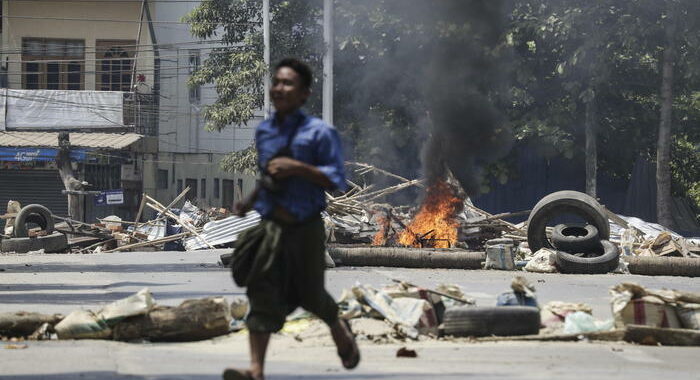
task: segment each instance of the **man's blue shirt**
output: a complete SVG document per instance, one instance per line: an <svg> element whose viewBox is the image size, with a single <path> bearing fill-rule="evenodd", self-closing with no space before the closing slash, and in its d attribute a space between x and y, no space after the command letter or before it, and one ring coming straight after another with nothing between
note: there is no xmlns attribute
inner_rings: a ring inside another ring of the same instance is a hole
<svg viewBox="0 0 700 380"><path fill-rule="evenodd" d="M259 170L264 172L270 159L286 146L291 135L297 130L290 147L292 154L292 158L314 166L320 170L332 183L334 188L342 191L346 190L343 154L339 136L335 128L320 119L308 116L300 110L286 117L281 126L277 122L275 116L260 123L256 129L255 140L258 153L258 160ZM277 204L293 215L298 221L303 221L325 209L326 205L325 191L322 187L303 178L294 176L289 178L283 182L284 189L278 193L274 193L262 187L253 207L265 218L269 218Z"/></svg>

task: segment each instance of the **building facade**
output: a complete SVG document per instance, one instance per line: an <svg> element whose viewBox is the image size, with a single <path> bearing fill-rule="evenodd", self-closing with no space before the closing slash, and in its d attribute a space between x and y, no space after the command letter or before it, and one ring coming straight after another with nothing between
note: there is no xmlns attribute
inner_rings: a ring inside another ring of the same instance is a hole
<svg viewBox="0 0 700 380"><path fill-rule="evenodd" d="M143 155L157 151L158 99L157 52L153 43L152 23L153 7L134 2L93 1L89 2L51 1L4 1L1 6L2 20L0 27L0 67L4 120L0 127L0 209L11 199L22 202L46 204L56 214L94 222L97 217L113 214L128 218L133 215L143 188ZM65 194L60 193L65 187L57 168L58 134L68 131L71 152L69 169L77 179L88 183L84 190L120 193L121 201L101 202L102 198L91 195L80 195L81 215L71 215Z"/></svg>
<svg viewBox="0 0 700 380"><path fill-rule="evenodd" d="M149 175L145 177L144 188L149 194L155 194L158 199L171 200L186 187L191 187L187 198L201 207L223 207L231 209L234 203L254 187L254 176L225 172L220 169L219 163L226 154L247 148L253 143L255 126L262 120L262 109L247 125L229 126L219 133L205 130L205 121L201 115L203 107L214 102L217 95L213 86L209 85L191 89L186 83L193 72L208 56L214 47L221 46L216 40L208 41L196 40L191 36L188 25L176 23L198 4L194 2L164 3L155 2L154 6L158 22L153 25L160 56L160 113L158 143L158 153L147 156L144 165Z"/></svg>

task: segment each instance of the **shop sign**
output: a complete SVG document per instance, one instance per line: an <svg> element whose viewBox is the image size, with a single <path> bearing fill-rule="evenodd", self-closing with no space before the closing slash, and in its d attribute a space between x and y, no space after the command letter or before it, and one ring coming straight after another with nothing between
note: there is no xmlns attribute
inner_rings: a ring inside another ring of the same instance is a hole
<svg viewBox="0 0 700 380"><path fill-rule="evenodd" d="M123 189L116 189L114 190L109 190L101 191L100 194L95 196L95 205L97 206L120 205L124 204L124 196Z"/></svg>
<svg viewBox="0 0 700 380"><path fill-rule="evenodd" d="M52 148L40 148L18 147L0 147L0 161L21 162L55 161L56 157L58 153L58 149ZM85 161L86 155L86 151L82 149L76 149L70 151L71 161Z"/></svg>

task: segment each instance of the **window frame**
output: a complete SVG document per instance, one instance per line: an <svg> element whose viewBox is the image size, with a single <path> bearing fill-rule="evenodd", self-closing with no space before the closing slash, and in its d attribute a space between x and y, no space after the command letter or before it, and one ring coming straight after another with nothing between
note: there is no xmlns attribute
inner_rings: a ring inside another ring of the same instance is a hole
<svg viewBox="0 0 700 380"><path fill-rule="evenodd" d="M21 52L21 85L23 89L69 90L85 90L85 39L56 38L22 37L21 41L22 45ZM81 45L82 55L68 55L68 43L77 43ZM57 82L49 81L49 66L54 64L58 66L57 75L58 73ZM52 42L62 46L63 54L50 54L48 47ZM42 46L40 55L32 53L29 45L33 42L39 43ZM29 85L29 77L36 75L35 87ZM69 81L71 75L77 73L79 81ZM36 65L36 70L30 70L28 65ZM72 70L71 65L78 65L78 70ZM55 84L55 88L48 87Z"/></svg>
<svg viewBox="0 0 700 380"><path fill-rule="evenodd" d="M100 91L118 91L131 92L132 75L135 62L136 40L131 40L98 39L95 43L95 90ZM110 79L107 85L103 80L103 74L108 73L102 69L104 63L108 60L116 61L119 60L127 60L129 63L128 70L121 69L119 78L123 79L123 75L128 74L128 84L121 80L117 90L114 87L114 83L111 77L114 75L111 66L109 71ZM105 56L112 48L122 48L127 57L120 58L105 58Z"/></svg>

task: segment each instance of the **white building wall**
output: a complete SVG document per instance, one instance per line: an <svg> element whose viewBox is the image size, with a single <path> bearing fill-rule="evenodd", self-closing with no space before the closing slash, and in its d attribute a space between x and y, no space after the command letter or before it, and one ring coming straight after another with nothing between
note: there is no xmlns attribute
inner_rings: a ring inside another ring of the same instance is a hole
<svg viewBox="0 0 700 380"><path fill-rule="evenodd" d="M259 117L250 121L247 126L230 126L219 132L211 132L204 129L205 122L201 114L202 106L215 102L216 92L212 85L202 86L199 104L190 101L189 90L187 83L191 73L190 52L199 50L201 63L205 60L211 50L218 43L200 43L190 35L188 25L154 24L157 42L160 46L161 64L161 103L159 151L178 153L208 153L223 154L247 148L253 142L255 126L263 119ZM159 21L178 21L196 6L196 3L155 3L156 12Z"/></svg>

